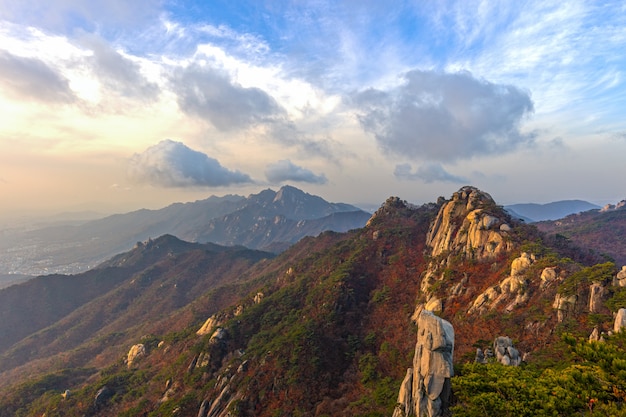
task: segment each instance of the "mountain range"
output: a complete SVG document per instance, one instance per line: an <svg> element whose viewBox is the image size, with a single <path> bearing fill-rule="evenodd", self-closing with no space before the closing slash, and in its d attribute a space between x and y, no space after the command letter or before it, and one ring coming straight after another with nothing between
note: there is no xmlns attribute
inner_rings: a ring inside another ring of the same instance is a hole
<svg viewBox="0 0 626 417"><path fill-rule="evenodd" d="M393 416L413 413L420 397L405 384L422 341L421 311L431 311L454 327L454 372L445 384L454 392L449 411L455 416L510 415L625 415L622 363L626 362L626 341L616 319L626 304L626 272L603 254L562 235L543 232L535 225L518 221L481 190L465 186L449 198L417 207L391 196L362 227L345 232L329 231L303 238L278 255L242 247L186 242L170 235L147 240L82 274L40 277L0 290L0 416L254 416ZM474 359L507 338L523 366L504 366L499 359ZM588 222L610 233L616 210L596 212Z"/></svg>
<svg viewBox="0 0 626 417"><path fill-rule="evenodd" d="M528 222L535 222L547 220L557 220L572 214L592 210L600 209L601 207L585 201L579 200L563 200L544 204L529 203L506 205L505 209L513 215Z"/></svg>
<svg viewBox="0 0 626 417"><path fill-rule="evenodd" d="M278 192L268 189L246 197L231 195L220 197L213 196L201 201L174 204L159 210L140 210L124 214L118 214L76 225L64 223L58 226L24 230L6 230L0 233L0 273L36 275L55 273L75 273L84 271L121 252L130 249L135 243L166 234L170 234L191 242L210 242L226 245L244 245L249 248L280 252L303 237L317 235L325 230L344 231L363 226L371 215L354 206L341 203L331 203L290 186L284 186Z"/></svg>

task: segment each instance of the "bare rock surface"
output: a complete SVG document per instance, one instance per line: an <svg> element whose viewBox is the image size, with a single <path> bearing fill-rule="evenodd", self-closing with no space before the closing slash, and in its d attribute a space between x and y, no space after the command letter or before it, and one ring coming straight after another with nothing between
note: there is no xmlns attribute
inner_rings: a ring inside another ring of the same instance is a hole
<svg viewBox="0 0 626 417"><path fill-rule="evenodd" d="M400 389L397 405L392 417L436 417L443 416L447 411L449 406L451 391L450 379L453 375L453 365L452 361L454 346L454 329L450 323L436 316L428 310L422 310L417 319L418 333L413 364L413 368L409 368Z"/></svg>
<svg viewBox="0 0 626 417"><path fill-rule="evenodd" d="M476 259L488 259L511 249L511 244L505 237L510 229L505 218L496 215L496 204L490 195L475 188L467 186L454 193L452 199L441 206L438 214L429 231L427 238L427 245L432 248L432 255L436 256L449 252L462 252Z"/></svg>

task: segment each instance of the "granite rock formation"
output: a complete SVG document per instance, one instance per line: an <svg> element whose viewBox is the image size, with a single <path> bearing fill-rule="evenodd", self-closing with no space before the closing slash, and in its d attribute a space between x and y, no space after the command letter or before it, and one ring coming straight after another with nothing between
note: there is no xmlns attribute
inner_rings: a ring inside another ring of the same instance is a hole
<svg viewBox="0 0 626 417"><path fill-rule="evenodd" d="M392 417L436 417L443 416L449 406L451 391L450 379L453 375L453 365L452 361L454 346L454 329L450 323L436 316L428 310L422 310L419 314L417 320L417 339L413 367L408 369L400 390L398 398L398 403Z"/></svg>
<svg viewBox="0 0 626 417"><path fill-rule="evenodd" d="M505 237L512 228L507 221L496 208L496 204L490 195L473 187L467 186L454 193L452 199L443 204L427 235L427 245L432 248L432 257L451 252L457 253L462 250L467 256L476 259L488 259L511 249L511 244Z"/></svg>

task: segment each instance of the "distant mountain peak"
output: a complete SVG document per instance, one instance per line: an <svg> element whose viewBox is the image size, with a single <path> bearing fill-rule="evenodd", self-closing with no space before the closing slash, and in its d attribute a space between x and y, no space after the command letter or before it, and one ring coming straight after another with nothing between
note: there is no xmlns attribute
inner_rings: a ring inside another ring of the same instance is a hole
<svg viewBox="0 0 626 417"><path fill-rule="evenodd" d="M299 189L292 186L285 185L279 189L279 190L275 195L273 202L291 202L302 201L307 198L313 198L315 197Z"/></svg>

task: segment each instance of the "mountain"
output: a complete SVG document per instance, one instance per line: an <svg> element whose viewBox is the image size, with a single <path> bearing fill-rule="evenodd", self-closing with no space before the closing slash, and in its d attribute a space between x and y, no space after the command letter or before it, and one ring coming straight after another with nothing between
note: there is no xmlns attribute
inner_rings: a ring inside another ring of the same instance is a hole
<svg viewBox="0 0 626 417"><path fill-rule="evenodd" d="M32 278L32 276L25 275L21 274L0 274L0 289L16 284L22 282L26 281Z"/></svg>
<svg viewBox="0 0 626 417"><path fill-rule="evenodd" d="M136 273L112 289L3 351L0 396L0 416L109 416L381 416L422 415L422 408L456 416L501 415L624 415L623 365L626 361L626 338L621 318L626 311L626 271L568 240L555 241L532 225L521 223L495 203L489 194L472 187L463 187L449 198L415 208L395 196L388 199L362 228L343 233L327 232L304 238L274 258L260 256L236 272L224 273L230 263L199 264L195 250L155 260L154 266ZM67 343L74 348L63 352L58 345L74 338L72 329L91 328L89 323L103 323L88 340ZM120 268L142 257L133 250L104 264L101 269ZM175 280L185 281L184 299L175 304ZM159 315L161 301L172 308ZM19 361L18 351L31 358ZM203 289L189 285L205 281ZM221 255L238 248L221 248Z"/></svg>
<svg viewBox="0 0 626 417"><path fill-rule="evenodd" d="M534 222L548 220L556 220L572 214L601 208L600 206L581 200L564 200L543 204L529 203L508 205L504 208L515 216L529 222Z"/></svg>
<svg viewBox="0 0 626 417"><path fill-rule="evenodd" d="M129 252L118 255L94 269L81 274L69 276L57 275L38 277L0 291L0 313L3 319L0 325L0 372L7 371L33 360L41 361L54 355L70 351L80 346L94 355L105 355L104 351L124 341L127 333L139 336L160 319L173 320L176 310L188 305L208 291L239 282L248 268L259 260L272 258L271 254L239 247L224 247L217 245L184 242L170 235L165 235L157 239L138 244ZM93 344L93 339L107 340L107 345ZM199 311L208 311L205 306Z"/></svg>
<svg viewBox="0 0 626 417"><path fill-rule="evenodd" d="M172 234L184 240L196 242L210 242L226 245L244 245L254 249L281 251L305 236L314 236L326 230L344 231L363 226L369 217L368 213L348 204L331 203L290 186L284 186L277 192L269 189L245 197L231 195L182 204L178 203L159 210L141 210L125 214L115 215L76 226L65 224L59 226L23 231L6 231L0 235L0 272L18 272L36 275L54 273L77 273L94 266L117 253L127 250L137 242L166 234Z"/></svg>
<svg viewBox="0 0 626 417"><path fill-rule="evenodd" d="M582 247L588 248L599 254L606 255L620 265L626 265L626 202L623 201L614 206L607 206L600 210L592 210L567 216L556 221L543 221L536 224L538 228L558 241L568 240Z"/></svg>

